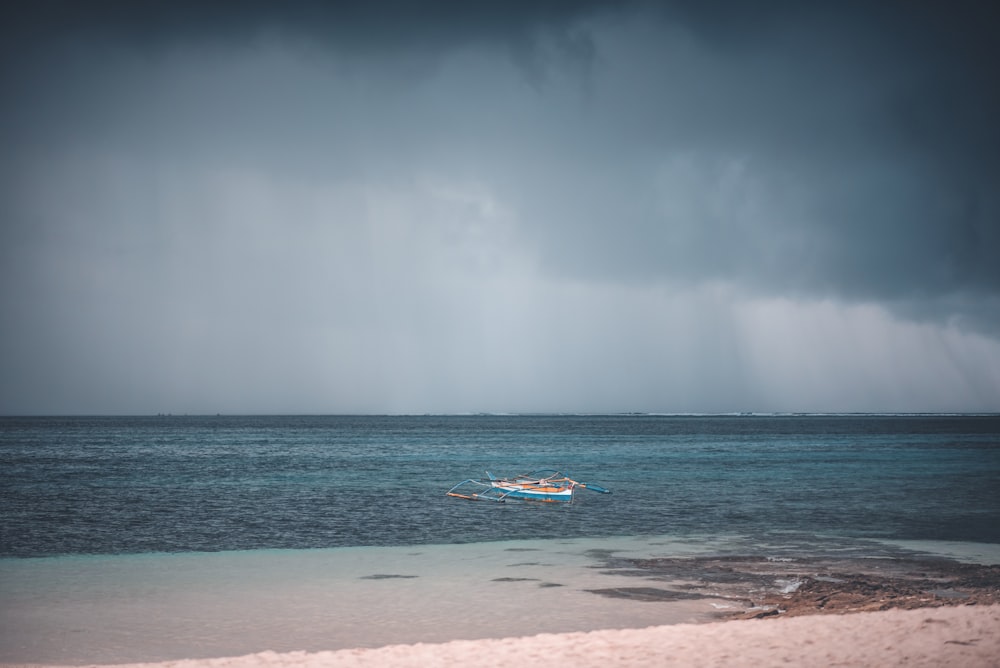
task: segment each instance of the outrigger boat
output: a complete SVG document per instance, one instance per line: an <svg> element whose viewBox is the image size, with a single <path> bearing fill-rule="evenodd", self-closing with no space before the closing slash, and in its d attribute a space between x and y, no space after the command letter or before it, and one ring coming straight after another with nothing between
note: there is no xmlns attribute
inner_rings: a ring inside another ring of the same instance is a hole
<svg viewBox="0 0 1000 668"><path fill-rule="evenodd" d="M452 497L470 500L482 500L498 502L515 501L572 502L576 489L586 489L607 495L611 491L597 484L579 482L571 479L559 471L547 469L522 474L507 478L498 478L487 470L487 479L470 479L460 482L445 494Z"/></svg>

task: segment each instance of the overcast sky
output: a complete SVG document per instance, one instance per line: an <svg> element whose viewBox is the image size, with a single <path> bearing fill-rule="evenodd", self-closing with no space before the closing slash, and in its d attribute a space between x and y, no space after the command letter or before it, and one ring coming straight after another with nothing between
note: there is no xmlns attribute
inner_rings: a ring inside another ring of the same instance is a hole
<svg viewBox="0 0 1000 668"><path fill-rule="evenodd" d="M998 22L986 3L762 2L129 2L44 0L0 12L0 413L363 413L505 411L1000 411L1000 107Z"/></svg>

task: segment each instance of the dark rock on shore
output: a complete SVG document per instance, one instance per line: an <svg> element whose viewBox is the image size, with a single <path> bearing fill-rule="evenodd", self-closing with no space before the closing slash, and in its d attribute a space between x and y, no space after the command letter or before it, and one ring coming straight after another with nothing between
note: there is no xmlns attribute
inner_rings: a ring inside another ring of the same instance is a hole
<svg viewBox="0 0 1000 668"><path fill-rule="evenodd" d="M787 616L885 610L894 608L907 609L961 605L986 605L1000 603L1000 567L963 564L952 562L918 563L911 564L918 568L903 573L893 572L880 575L852 572L838 572L827 578L805 576L800 586L788 593L768 593L757 602L758 606L777 609ZM743 616L754 616L749 612Z"/></svg>
<svg viewBox="0 0 1000 668"><path fill-rule="evenodd" d="M759 618L813 614L839 614L852 612L964 605L984 605L1000 603L1000 566L963 563L948 559L909 557L875 558L775 558L732 556L642 559L609 558L602 567L607 572L659 582L659 588L640 587L593 591L603 595L624 597L645 601L707 598L724 600L739 610L722 615L743 618Z"/></svg>

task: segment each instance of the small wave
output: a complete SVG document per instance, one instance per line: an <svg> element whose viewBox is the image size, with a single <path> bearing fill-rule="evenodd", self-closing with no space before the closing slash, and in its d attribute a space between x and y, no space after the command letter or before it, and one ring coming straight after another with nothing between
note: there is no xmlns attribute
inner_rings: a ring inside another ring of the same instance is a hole
<svg viewBox="0 0 1000 668"><path fill-rule="evenodd" d="M790 580L778 579L774 583L779 586L779 592L783 594L788 594L793 593L799 589L803 583L803 581L798 579Z"/></svg>

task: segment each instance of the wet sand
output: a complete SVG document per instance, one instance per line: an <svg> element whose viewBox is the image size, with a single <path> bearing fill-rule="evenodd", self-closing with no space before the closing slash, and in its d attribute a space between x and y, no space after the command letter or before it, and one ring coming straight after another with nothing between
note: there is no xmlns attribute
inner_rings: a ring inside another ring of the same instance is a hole
<svg viewBox="0 0 1000 668"><path fill-rule="evenodd" d="M439 644L397 645L379 648L321 652L261 653L233 658L176 661L158 664L131 664L159 668L341 668L360 667L415 668L475 665L522 665L526 662L556 663L577 668L683 666L691 667L792 665L813 666L962 666L966 668L996 667L1000 658L1000 606L961 605L931 609L895 610L829 616L814 615L766 620L743 620L694 625L687 624L632 630L612 630L489 640L462 640Z"/></svg>

